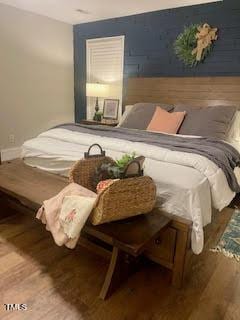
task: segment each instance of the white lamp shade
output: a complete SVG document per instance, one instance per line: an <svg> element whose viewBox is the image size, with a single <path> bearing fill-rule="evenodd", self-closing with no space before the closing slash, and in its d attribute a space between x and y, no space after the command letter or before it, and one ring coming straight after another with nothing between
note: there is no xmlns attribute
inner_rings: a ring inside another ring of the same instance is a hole
<svg viewBox="0 0 240 320"><path fill-rule="evenodd" d="M99 97L101 98L108 97L109 93L109 86L107 84L91 83L87 83L86 86L86 96L91 97Z"/></svg>

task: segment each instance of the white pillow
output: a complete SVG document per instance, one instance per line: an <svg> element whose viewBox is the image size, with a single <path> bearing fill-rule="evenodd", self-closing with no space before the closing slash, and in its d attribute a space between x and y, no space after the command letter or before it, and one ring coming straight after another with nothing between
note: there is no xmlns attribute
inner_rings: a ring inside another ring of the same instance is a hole
<svg viewBox="0 0 240 320"><path fill-rule="evenodd" d="M120 127L127 117L131 110L133 106L134 105L126 105L125 108L125 110L121 118L117 127Z"/></svg>
<svg viewBox="0 0 240 320"><path fill-rule="evenodd" d="M234 119L232 125L228 134L228 141L231 143L237 142L240 143L240 111L237 111L234 117Z"/></svg>
<svg viewBox="0 0 240 320"><path fill-rule="evenodd" d="M240 154L240 142L233 141L229 143L232 145Z"/></svg>

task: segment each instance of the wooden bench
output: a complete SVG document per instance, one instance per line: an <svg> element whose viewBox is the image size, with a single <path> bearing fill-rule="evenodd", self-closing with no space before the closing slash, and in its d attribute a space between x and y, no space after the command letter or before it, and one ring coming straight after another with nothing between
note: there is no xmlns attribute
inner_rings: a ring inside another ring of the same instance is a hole
<svg viewBox="0 0 240 320"><path fill-rule="evenodd" d="M184 219L176 218L170 220L164 213L157 209L152 212L152 213L116 222L95 226L91 225L88 221L83 229L79 243L97 252L110 257L110 263L100 295L102 299L108 297L115 288L136 269L135 266L139 256L143 255L173 271L172 282L174 286L181 287L183 280L186 264L186 258L189 247L189 243L191 227L191 222ZM38 169L27 166L20 160L11 161L0 165L0 200L10 206L16 208L20 211L25 211L36 212L42 204L44 200L48 199L55 195L67 185L67 179ZM109 256L109 251L105 250L105 245L110 246L112 249Z"/></svg>
<svg viewBox="0 0 240 320"><path fill-rule="evenodd" d="M105 299L112 291L116 287L133 272L136 270L137 258L143 254L150 242L158 237L161 233L170 223L170 219L156 212L152 212L152 213L131 218L120 221L105 224L97 226L93 226L89 223L87 223L83 230L84 233L112 246L112 251L110 263L100 295L101 299Z"/></svg>

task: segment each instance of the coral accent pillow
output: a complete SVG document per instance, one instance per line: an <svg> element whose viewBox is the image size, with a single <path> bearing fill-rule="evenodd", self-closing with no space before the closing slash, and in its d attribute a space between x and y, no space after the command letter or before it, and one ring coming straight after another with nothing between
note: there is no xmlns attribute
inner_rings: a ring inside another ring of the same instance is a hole
<svg viewBox="0 0 240 320"><path fill-rule="evenodd" d="M157 107L155 112L147 128L147 131L160 131L160 132L172 134L176 134L182 123L186 114L186 112L174 112L170 113L164 110L160 107Z"/></svg>

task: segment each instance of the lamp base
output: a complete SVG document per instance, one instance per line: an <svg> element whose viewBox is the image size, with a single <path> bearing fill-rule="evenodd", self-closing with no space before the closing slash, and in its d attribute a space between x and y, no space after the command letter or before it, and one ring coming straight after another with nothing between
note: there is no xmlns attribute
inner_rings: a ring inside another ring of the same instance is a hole
<svg viewBox="0 0 240 320"><path fill-rule="evenodd" d="M102 113L100 112L99 111L99 107L98 96L96 99L95 109L95 113L93 119L95 121L101 121L102 117Z"/></svg>
<svg viewBox="0 0 240 320"><path fill-rule="evenodd" d="M99 121L99 123L102 119L102 113L99 112L95 112L93 119L95 121Z"/></svg>
<svg viewBox="0 0 240 320"><path fill-rule="evenodd" d="M99 102L98 97L96 97L96 101L95 108L96 114L99 110Z"/></svg>

